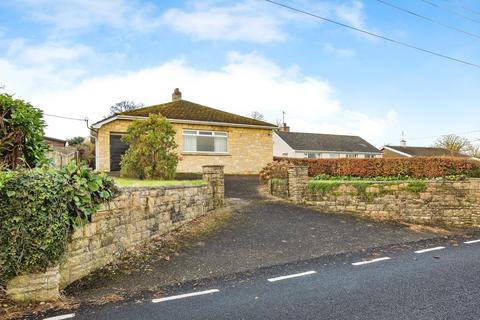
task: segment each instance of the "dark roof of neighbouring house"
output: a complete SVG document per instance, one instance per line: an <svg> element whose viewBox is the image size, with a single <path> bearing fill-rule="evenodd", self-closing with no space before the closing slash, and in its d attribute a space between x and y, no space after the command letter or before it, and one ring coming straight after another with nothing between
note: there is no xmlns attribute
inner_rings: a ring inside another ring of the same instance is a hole
<svg viewBox="0 0 480 320"><path fill-rule="evenodd" d="M56 138L45 136L44 137L44 138L47 143L50 142L54 142L66 144L67 141L62 139Z"/></svg>
<svg viewBox="0 0 480 320"><path fill-rule="evenodd" d="M394 151L402 153L407 154L413 157L468 157L470 156L458 153L453 153L447 149L443 148L435 147L423 147L401 146L396 146L386 145L385 147Z"/></svg>
<svg viewBox="0 0 480 320"><path fill-rule="evenodd" d="M290 132L279 131L275 133L290 146L293 150L316 151L356 152L377 153L381 153L379 150L365 140L358 136L327 134L325 134Z"/></svg>
<svg viewBox="0 0 480 320"><path fill-rule="evenodd" d="M178 100L171 102L137 109L120 113L118 115L134 116L147 117L151 114L160 114L168 119L187 120L226 123L259 126L277 127L270 123L246 117L223 111L202 105L185 100Z"/></svg>

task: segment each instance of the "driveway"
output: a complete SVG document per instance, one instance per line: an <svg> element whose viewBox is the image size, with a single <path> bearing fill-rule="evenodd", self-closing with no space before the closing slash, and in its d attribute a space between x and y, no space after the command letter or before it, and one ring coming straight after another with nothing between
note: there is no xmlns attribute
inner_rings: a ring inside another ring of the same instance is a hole
<svg viewBox="0 0 480 320"><path fill-rule="evenodd" d="M69 294L87 297L106 295L119 290L132 291L157 290L165 286L178 285L182 283L253 270L265 267L307 260L324 256L359 252L373 248L383 247L395 244L414 242L440 236L436 234L415 232L401 225L367 221L345 216L337 216L316 211L310 208L294 205L287 202L263 198L257 191L258 177L241 177L231 176L225 180L227 206L232 207L232 216L227 225L195 240L193 244L169 261L158 261L147 271L130 273L105 281L94 281L82 284L83 290L66 290Z"/></svg>

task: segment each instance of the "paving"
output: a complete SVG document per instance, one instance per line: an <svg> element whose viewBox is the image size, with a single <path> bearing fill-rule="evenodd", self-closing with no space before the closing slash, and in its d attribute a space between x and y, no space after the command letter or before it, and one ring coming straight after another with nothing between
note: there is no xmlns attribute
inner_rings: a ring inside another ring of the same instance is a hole
<svg viewBox="0 0 480 320"><path fill-rule="evenodd" d="M378 223L346 216L338 216L319 212L309 208L295 205L282 201L276 201L263 197L258 191L258 177L231 176L226 178L226 189L227 205L232 206L232 218L226 226L196 240L192 246L186 248L177 256L168 261L159 261L147 272L135 272L104 281L83 284L82 290L67 290L67 294L82 297L92 297L120 291L134 291L155 290L166 286L181 285L182 283L254 270L271 266L350 252L357 252L368 249L402 243L409 243L439 237L439 235L425 232L415 232L399 224Z"/></svg>

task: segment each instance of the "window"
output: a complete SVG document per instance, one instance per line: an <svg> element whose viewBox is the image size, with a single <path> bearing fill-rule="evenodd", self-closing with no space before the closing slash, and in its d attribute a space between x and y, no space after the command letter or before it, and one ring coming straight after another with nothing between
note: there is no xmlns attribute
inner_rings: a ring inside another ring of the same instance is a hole
<svg viewBox="0 0 480 320"><path fill-rule="evenodd" d="M314 153L308 153L307 156L309 158L316 158L316 154Z"/></svg>
<svg viewBox="0 0 480 320"><path fill-rule="evenodd" d="M282 153L282 156L287 157L288 155L288 153Z"/></svg>
<svg viewBox="0 0 480 320"><path fill-rule="evenodd" d="M183 151L188 152L202 152L223 153L227 152L227 132L206 131L188 130L183 130Z"/></svg>

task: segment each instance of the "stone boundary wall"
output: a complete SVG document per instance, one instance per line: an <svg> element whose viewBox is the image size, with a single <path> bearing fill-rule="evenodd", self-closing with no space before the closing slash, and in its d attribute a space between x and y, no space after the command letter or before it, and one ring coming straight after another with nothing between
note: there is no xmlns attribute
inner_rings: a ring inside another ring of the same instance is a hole
<svg viewBox="0 0 480 320"><path fill-rule="evenodd" d="M280 198L287 199L289 198L288 187L288 179L273 179L268 181L268 186L270 194Z"/></svg>
<svg viewBox="0 0 480 320"><path fill-rule="evenodd" d="M315 183L309 183L307 175L304 169L289 170L288 190L290 190L288 199L296 203L314 206L325 212L358 216L364 218L378 219L438 226L457 227L469 227L476 228L480 227L480 179L469 179L462 181L433 180L429 181L388 181L376 182L358 181L342 182L332 181L315 187ZM272 186L270 190L272 195L282 197L281 186ZM297 175L303 173L303 178ZM270 183L275 184L275 179Z"/></svg>
<svg viewBox="0 0 480 320"><path fill-rule="evenodd" d="M105 205L92 216L90 223L75 230L72 235L63 257L58 265L48 269L45 273L31 274L18 276L9 281L7 285L7 295L12 299L18 301L47 301L56 299L59 295L59 291L71 283L108 264L115 261L123 255L155 237L169 232L223 205L224 201L223 166L204 166L203 178L207 183L199 185L185 185L166 187L146 187L122 188L119 196Z"/></svg>

